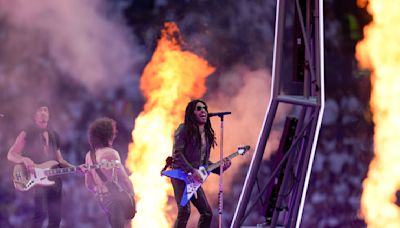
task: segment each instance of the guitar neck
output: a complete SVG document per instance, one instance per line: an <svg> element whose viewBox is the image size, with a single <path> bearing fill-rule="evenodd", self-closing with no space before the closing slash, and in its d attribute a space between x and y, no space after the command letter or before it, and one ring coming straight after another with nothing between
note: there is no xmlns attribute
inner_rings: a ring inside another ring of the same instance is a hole
<svg viewBox="0 0 400 228"><path fill-rule="evenodd" d="M80 169L77 167L68 167L64 168L56 168L47 170L44 172L47 177L59 175L71 173L77 172ZM94 164L89 166L88 165L88 169L96 169L101 167L101 165L99 164Z"/></svg>
<svg viewBox="0 0 400 228"><path fill-rule="evenodd" d="M210 172L219 167L221 162L222 161L217 161L219 162L214 163L207 168L208 172ZM239 152L237 151L228 156L223 159L229 158L230 159L231 159L237 156L238 154L239 156Z"/></svg>
<svg viewBox="0 0 400 228"><path fill-rule="evenodd" d="M65 174L76 172L77 172L78 168L76 167L68 167L64 168L59 168L51 169L47 170L44 172L46 176L53 176Z"/></svg>

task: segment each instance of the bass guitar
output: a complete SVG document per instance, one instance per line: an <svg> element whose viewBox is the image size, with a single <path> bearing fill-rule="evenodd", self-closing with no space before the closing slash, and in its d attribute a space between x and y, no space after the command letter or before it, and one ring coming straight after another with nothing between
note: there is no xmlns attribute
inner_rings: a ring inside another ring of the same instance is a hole
<svg viewBox="0 0 400 228"><path fill-rule="evenodd" d="M24 164L18 164L14 166L13 173L13 178L14 186L17 190L22 191L26 191L30 189L36 185L49 186L55 183L54 181L48 179L49 177L71 173L79 172L79 167L53 168L59 164L57 161L51 160L34 166L32 169L28 170ZM119 160L114 160L116 161L103 162L87 166L88 170L92 169L105 168L107 169L112 168L119 168L121 164Z"/></svg>
<svg viewBox="0 0 400 228"><path fill-rule="evenodd" d="M199 167L199 171L202 181L200 182L193 178L192 173L186 173L180 169L176 169L163 171L161 174L169 177L178 179L184 181L186 185L180 204L181 206L185 206L189 202L193 195L196 195L197 191L204 181L205 181L212 171L220 166L220 161L215 163L214 163L207 167L203 166ZM251 147L247 145L248 146L239 147L237 151L224 158L232 159L238 155L244 155Z"/></svg>

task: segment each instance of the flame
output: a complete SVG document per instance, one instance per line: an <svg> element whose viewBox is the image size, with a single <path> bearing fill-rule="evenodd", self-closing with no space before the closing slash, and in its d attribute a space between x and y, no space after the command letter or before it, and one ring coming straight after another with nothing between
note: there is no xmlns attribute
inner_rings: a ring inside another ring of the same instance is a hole
<svg viewBox="0 0 400 228"><path fill-rule="evenodd" d="M175 23L166 23L151 60L145 68L141 80L141 89L146 99L144 108L135 121L135 128L132 133L133 141L129 146L127 166L133 173L130 177L135 187L137 207L137 213L131 224L135 227L171 227L174 212L174 208L168 204L169 196L173 196L172 188L167 178L160 176L160 172L164 165L166 157L171 155L173 140L173 132L182 120L187 103L192 99L201 98L206 93L205 80L215 69L208 64L205 60L188 51L183 51L180 46L182 40L179 35L180 31Z"/></svg>
<svg viewBox="0 0 400 228"><path fill-rule="evenodd" d="M398 1L370 0L368 7L369 13L373 15L374 21L364 29L365 39L357 45L356 55L362 67L367 67L373 69L371 81L372 85L372 90L370 103L373 114L373 119L375 124L374 147L375 156L370 165L367 177L363 183L364 190L361 199L361 211L369 227L400 227L400 209L396 204L396 193L400 186L400 155L399 151L400 145L400 141L397 135L400 130L400 108L398 104L398 99L400 95L400 77L397 75L400 70L400 48L399 44L400 36L400 29L398 25L400 18L398 11ZM360 6L365 0L359 3Z"/></svg>

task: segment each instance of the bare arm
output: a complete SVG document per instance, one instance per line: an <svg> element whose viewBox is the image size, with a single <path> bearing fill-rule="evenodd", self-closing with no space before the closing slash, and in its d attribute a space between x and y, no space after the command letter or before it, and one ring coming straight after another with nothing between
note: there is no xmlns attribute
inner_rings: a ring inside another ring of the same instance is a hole
<svg viewBox="0 0 400 228"><path fill-rule="evenodd" d="M17 137L14 143L10 148L7 155L7 159L12 162L17 163L24 163L27 167L31 167L34 166L34 163L30 158L22 156L21 154L25 146L26 132L24 131L22 131Z"/></svg>
<svg viewBox="0 0 400 228"><path fill-rule="evenodd" d="M63 157L61 153L61 151L62 150L58 149L56 151L56 156L58 161L61 165L63 167L75 167L75 166L66 161Z"/></svg>
<svg viewBox="0 0 400 228"><path fill-rule="evenodd" d="M126 188L131 195L134 196L135 194L134 190L133 185L126 172L124 167L122 165L119 170L120 172L119 176L119 180L121 180L121 182Z"/></svg>
<svg viewBox="0 0 400 228"><path fill-rule="evenodd" d="M135 195L133 185L127 174L125 169L122 163L120 167L120 168L116 170L117 177L120 182L120 184L122 184L124 188L125 189L133 196ZM121 162L120 156L119 156L118 152L114 150L115 154L115 158Z"/></svg>
<svg viewBox="0 0 400 228"><path fill-rule="evenodd" d="M66 161L63 157L61 151L61 145L59 136L57 132L53 131L49 131L48 133L48 137L52 136L56 147L56 158L59 163L61 167L75 167L75 166Z"/></svg>
<svg viewBox="0 0 400 228"><path fill-rule="evenodd" d="M88 190L92 192L95 192L95 187L96 185L93 178L92 174L89 172L85 172L85 185ZM90 153L87 153L86 156L85 161L86 165L91 165L92 163L90 159Z"/></svg>

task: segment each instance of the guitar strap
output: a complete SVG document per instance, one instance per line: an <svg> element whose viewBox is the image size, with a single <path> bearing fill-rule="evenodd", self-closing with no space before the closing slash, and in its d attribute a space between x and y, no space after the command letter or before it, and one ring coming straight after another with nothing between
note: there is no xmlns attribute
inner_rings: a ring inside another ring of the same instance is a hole
<svg viewBox="0 0 400 228"><path fill-rule="evenodd" d="M107 178L101 170L97 169L95 169L96 172L99 176L102 181L105 182L107 181ZM96 150L92 149L90 150L90 154L92 161L92 163L96 165L97 163L95 151Z"/></svg>

